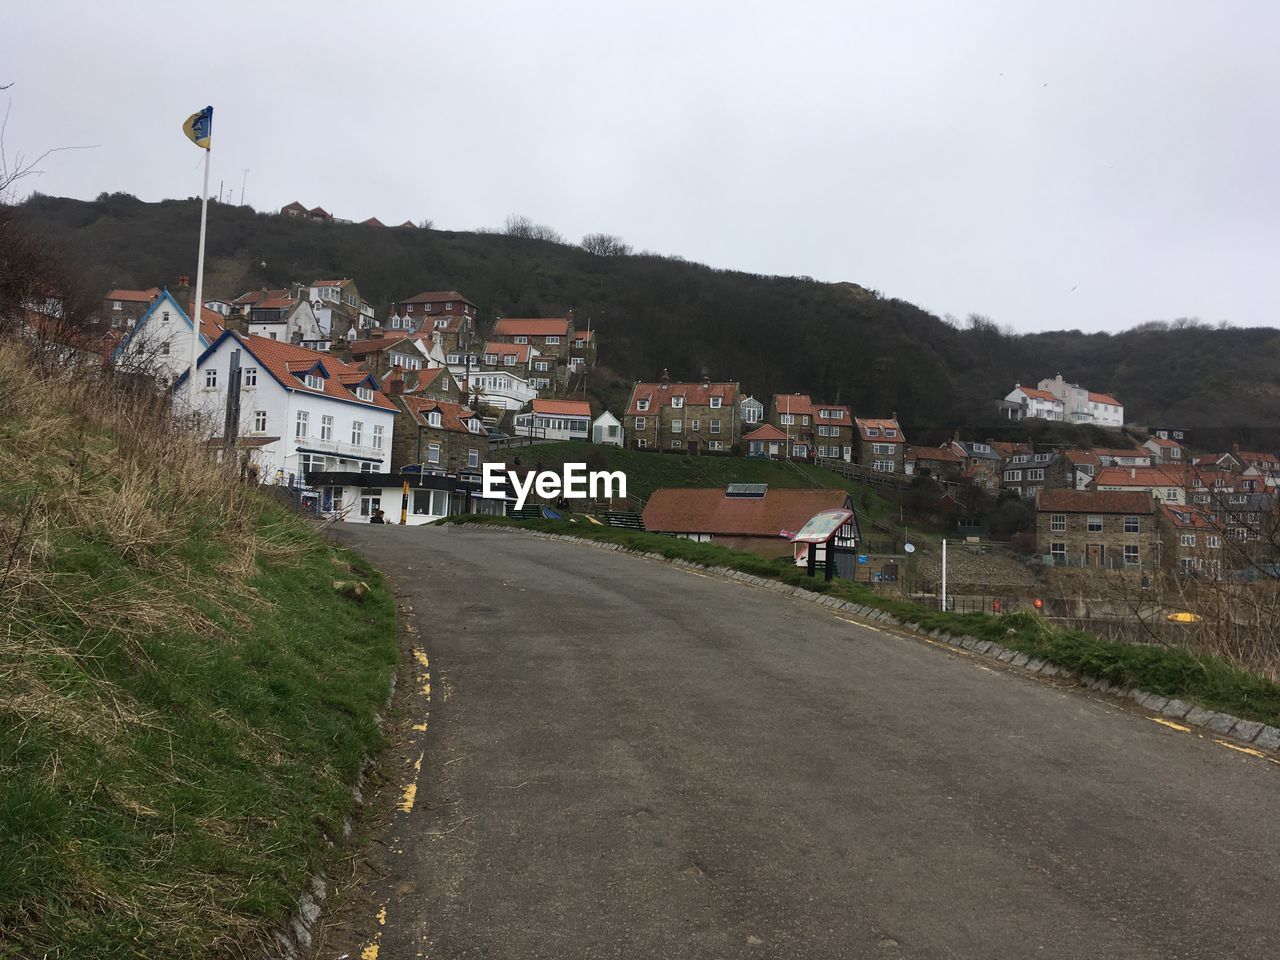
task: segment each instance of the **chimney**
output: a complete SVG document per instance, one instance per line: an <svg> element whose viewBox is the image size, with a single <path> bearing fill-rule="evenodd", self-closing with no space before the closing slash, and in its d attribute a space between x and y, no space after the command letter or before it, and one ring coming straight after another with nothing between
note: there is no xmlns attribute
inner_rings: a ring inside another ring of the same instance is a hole
<svg viewBox="0 0 1280 960"><path fill-rule="evenodd" d="M709 387L711 383L710 378L708 374L704 374L703 381L703 387Z"/></svg>
<svg viewBox="0 0 1280 960"><path fill-rule="evenodd" d="M669 387L670 381L668 370L664 368L659 381L661 389L666 389Z"/></svg>
<svg viewBox="0 0 1280 960"><path fill-rule="evenodd" d="M397 364L393 366L383 382L383 391L387 396L392 397L402 395L404 388L404 378L402 368Z"/></svg>

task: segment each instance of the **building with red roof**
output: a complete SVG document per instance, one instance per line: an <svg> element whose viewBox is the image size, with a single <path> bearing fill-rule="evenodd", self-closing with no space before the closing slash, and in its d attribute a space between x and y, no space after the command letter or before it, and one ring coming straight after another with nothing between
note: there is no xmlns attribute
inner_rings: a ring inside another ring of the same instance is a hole
<svg viewBox="0 0 1280 960"><path fill-rule="evenodd" d="M737 405L740 389L738 382L713 382L707 377L699 383L672 382L665 370L658 382L637 382L633 387L624 416L624 425L632 448L688 453L726 452L737 445L741 437L741 424Z"/></svg>
<svg viewBox="0 0 1280 960"><path fill-rule="evenodd" d="M1134 491L1151 495L1162 504L1183 505L1187 504L1186 475L1184 468L1162 467L1102 467L1088 487L1088 491Z"/></svg>
<svg viewBox="0 0 1280 960"><path fill-rule="evenodd" d="M513 418L513 431L518 435L554 440L588 440L591 434L592 414L590 404L586 401L539 399L532 400L531 412L520 414Z"/></svg>
<svg viewBox="0 0 1280 960"><path fill-rule="evenodd" d="M857 431L855 455L856 462L875 472L905 474L906 440L895 414L889 418L854 418Z"/></svg>
<svg viewBox="0 0 1280 960"><path fill-rule="evenodd" d="M111 356L112 365L129 372L145 374L164 384L173 383L178 376L190 367L192 352L192 322L190 318L195 304L188 300L184 309L169 290L163 290L115 347ZM202 307L200 311L199 350L206 349L225 332L222 315L213 310Z"/></svg>
<svg viewBox="0 0 1280 960"><path fill-rule="evenodd" d="M1149 493L1139 490L1100 490L1042 489L1036 500L1037 550L1048 564L1135 572L1156 568L1159 543L1156 521L1157 502Z"/></svg>

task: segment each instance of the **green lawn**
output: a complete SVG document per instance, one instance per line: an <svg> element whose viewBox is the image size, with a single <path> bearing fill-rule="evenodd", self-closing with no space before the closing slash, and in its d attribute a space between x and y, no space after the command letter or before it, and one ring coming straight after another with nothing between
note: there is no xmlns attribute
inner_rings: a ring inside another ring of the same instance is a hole
<svg viewBox="0 0 1280 960"><path fill-rule="evenodd" d="M1114 643L1077 631L1059 630L1040 617L1023 611L1000 616L976 613L958 614L929 609L910 602L882 597L863 584L808 577L804 570L787 561L770 561L746 552L659 535L576 522L540 520L520 521L504 518L467 516L441 522L515 526L621 544L626 548L706 565L725 567L799 586L888 612L907 623L995 642L1065 668L1127 687L1134 687L1280 727L1280 684L1236 666L1222 658L1181 647Z"/></svg>
<svg viewBox="0 0 1280 960"><path fill-rule="evenodd" d="M188 443L166 436L169 426L103 397L36 380L0 348L0 616L6 627L0 634L0 958L191 958L254 953L271 926L284 922L329 852L325 837L340 837L361 765L383 742L373 717L386 701L396 654L396 613L389 589L366 563L321 541L303 521L216 470ZM372 589L363 604L338 596L332 581L353 578L366 580Z"/></svg>
<svg viewBox="0 0 1280 960"><path fill-rule="evenodd" d="M852 493L855 506L861 514L878 520L890 515L891 505L869 486L852 481L823 468L761 459L709 455L697 456L637 451L573 440L510 449L504 453L508 464L519 457L522 468L531 468L539 464L548 469L558 469L564 462L585 462L590 469L623 470L627 475L629 495L647 500L655 489L667 487L724 487L731 483L764 483L781 488L803 488L814 487L844 489Z"/></svg>

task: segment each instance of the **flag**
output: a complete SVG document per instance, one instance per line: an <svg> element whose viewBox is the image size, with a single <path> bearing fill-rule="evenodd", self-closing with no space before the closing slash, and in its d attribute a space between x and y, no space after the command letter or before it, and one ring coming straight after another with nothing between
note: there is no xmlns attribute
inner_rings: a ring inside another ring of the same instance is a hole
<svg viewBox="0 0 1280 960"><path fill-rule="evenodd" d="M213 110L213 106L206 106L204 109L190 116L183 125L183 129L188 138L198 146L206 149L210 148L211 131Z"/></svg>

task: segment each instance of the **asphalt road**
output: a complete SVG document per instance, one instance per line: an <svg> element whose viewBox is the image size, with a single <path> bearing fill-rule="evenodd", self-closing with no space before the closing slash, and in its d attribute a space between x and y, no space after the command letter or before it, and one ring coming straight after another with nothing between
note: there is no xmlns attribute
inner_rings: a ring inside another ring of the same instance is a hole
<svg viewBox="0 0 1280 960"><path fill-rule="evenodd" d="M920 640L857 625L824 608L658 563L587 547L486 530L351 526L341 535L392 576L412 607L432 672L429 725L414 748L423 758L413 806L390 816L373 854L383 875L365 893L386 911L383 925L370 914L359 937L377 945L379 960L406 958L1025 958L1256 958L1280 956L1280 765L1165 726L1118 703L1024 677Z"/></svg>

